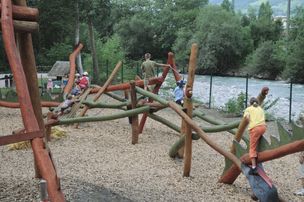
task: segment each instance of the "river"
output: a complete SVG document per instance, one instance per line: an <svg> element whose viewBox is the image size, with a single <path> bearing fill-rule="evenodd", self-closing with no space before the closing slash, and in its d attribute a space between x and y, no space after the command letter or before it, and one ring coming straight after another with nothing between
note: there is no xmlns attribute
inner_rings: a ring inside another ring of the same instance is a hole
<svg viewBox="0 0 304 202"><path fill-rule="evenodd" d="M279 100L275 106L268 110L274 117L289 120L290 88L290 84L283 81L277 81L263 80L250 78L248 82L248 99L253 96L257 96L259 93L262 87L267 86L270 90L268 95L265 101L269 100L272 101L279 97ZM236 98L240 92L246 92L246 78L234 77L225 77L213 76L212 88L211 105L214 108L219 108L224 107L226 102L231 98ZM206 76L196 75L195 77L193 97L200 101L204 103L209 103L210 81L210 76ZM293 84L292 93L292 104L291 117L294 121L298 116L301 111L304 111L304 85L297 84ZM38 78L44 77L43 78L47 77L47 74L43 73L42 74L38 74ZM0 87L4 87L4 80L0 80ZM171 74L167 77L172 82L173 77ZM0 78L4 77L4 75L0 73ZM172 91L175 87L175 84L173 87L171 85ZM187 75L184 75L185 79L187 79Z"/></svg>
<svg viewBox="0 0 304 202"><path fill-rule="evenodd" d="M270 88L269 93L265 101L269 100L272 101L279 97L278 103L268 110L268 112L277 118L281 118L287 120L289 119L290 93L290 83L282 81L277 81L263 80L251 78L248 81L248 100L253 96L257 96L264 85ZM236 98L240 92L246 92L246 78L234 77L227 77L213 76L212 83L212 87L211 106L217 108L224 107L226 102L231 98ZM209 103L210 83L210 76L206 76L196 75L194 85L193 97L205 103ZM304 111L304 85L297 84L293 84L292 91L292 102L291 119L295 120L298 116L301 111ZM184 75L185 79L187 79L187 75Z"/></svg>

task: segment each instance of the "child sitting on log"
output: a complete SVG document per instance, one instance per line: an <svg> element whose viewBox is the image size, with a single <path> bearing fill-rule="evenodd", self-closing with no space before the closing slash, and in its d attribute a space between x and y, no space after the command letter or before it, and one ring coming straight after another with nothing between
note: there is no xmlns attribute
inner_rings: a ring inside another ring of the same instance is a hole
<svg viewBox="0 0 304 202"><path fill-rule="evenodd" d="M250 141L250 145L249 154L252 164L251 170L250 170L249 174L257 174L257 167L256 169L257 163L257 153L256 149L259 142L259 140L265 132L266 131L266 127L264 110L259 106L257 98L253 97L250 100L250 106L246 108L244 112L244 116L249 122L248 131L249 129Z"/></svg>
<svg viewBox="0 0 304 202"><path fill-rule="evenodd" d="M67 98L68 99L63 100L65 101L61 103L60 106L60 111L58 115L63 115L61 114L69 113L69 112L71 108L75 102L75 101L72 100L73 96L72 95L68 95Z"/></svg>

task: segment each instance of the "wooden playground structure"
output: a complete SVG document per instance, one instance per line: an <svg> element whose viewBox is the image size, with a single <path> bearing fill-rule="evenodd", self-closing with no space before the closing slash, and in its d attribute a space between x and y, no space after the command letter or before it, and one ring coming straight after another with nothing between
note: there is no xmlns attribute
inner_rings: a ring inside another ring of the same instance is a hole
<svg viewBox="0 0 304 202"><path fill-rule="evenodd" d="M111 85L113 80L123 64L119 61L108 79L102 87L89 88L77 98L79 102L72 106L71 112L58 117L50 112L46 121L43 116L41 107L56 107L60 103L50 102L41 102L39 93L35 59L32 42L31 33L38 30L37 18L39 10L27 7L25 0L16 0L14 6L11 0L1 0L1 23L3 40L8 60L14 77L16 81L16 88L18 96L18 103L0 102L0 107L20 108L24 128L16 130L12 135L0 136L0 146L27 140L30 140L34 156L36 177L45 180L47 185L48 200L58 202L66 200L60 186L60 179L56 171L51 152L47 145L50 128L56 125L76 124L85 122L106 121L123 118L128 118L132 128L132 139L131 144L138 144L139 137L143 131L147 118L153 119L180 133L180 137L172 147L169 152L170 157L174 158L178 156L184 158L184 165L183 176L190 176L191 169L192 149L193 140L201 139L211 147L226 158L224 171L220 177L219 182L232 184L242 171L247 177L245 166L251 163L248 154L249 135L244 132L248 123L244 120L228 123L216 120L200 112L193 111L192 94L197 63L198 45L192 44L188 70L188 79L185 88L184 108L181 107L174 102L166 100L157 95L171 68L166 67L160 76L149 80L149 85L154 85L152 92L143 90L144 80L137 80L126 83ZM278 158L304 150L304 129L292 124L294 134L290 134L278 123L280 140L273 137L270 145L263 137L260 142L258 163L260 163ZM227 131L233 134L235 138L231 146L231 151L226 151L205 133ZM64 98L70 93L75 79L76 67L75 61L77 54L82 50L82 44L79 44L70 56L70 75L68 83L64 90ZM165 108L170 108L183 119L180 127L154 113ZM119 113L101 116L85 116L87 111L96 108L115 108L124 110ZM179 81L181 77L177 72L173 53L168 53L167 64L171 65L175 80ZM98 101L102 95L106 95L120 102L119 104L105 104ZM261 201L265 201L267 197L273 197L273 193L277 195L275 188L266 193L255 193ZM200 127L192 118L197 117L214 125L210 127ZM121 91L125 92L125 97L118 96L114 91ZM262 90L259 102L262 103L265 98ZM245 141L246 149L238 142ZM86 99L91 93L94 99ZM149 97L149 102L145 101L142 97ZM139 121L139 114L143 115Z"/></svg>

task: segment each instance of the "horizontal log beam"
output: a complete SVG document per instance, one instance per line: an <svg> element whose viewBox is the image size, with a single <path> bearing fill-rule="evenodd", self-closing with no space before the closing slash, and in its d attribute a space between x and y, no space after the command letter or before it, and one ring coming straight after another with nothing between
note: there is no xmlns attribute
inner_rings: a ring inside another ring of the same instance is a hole
<svg viewBox="0 0 304 202"><path fill-rule="evenodd" d="M1 136L0 139L0 146L4 145L11 144L24 141L31 140L35 138L40 138L44 137L44 135L42 131L34 131L36 132L22 133L9 135L5 136Z"/></svg>
<svg viewBox="0 0 304 202"><path fill-rule="evenodd" d="M304 140L299 140L301 141L296 141L292 143L287 144L274 149L268 150L261 152L258 153L258 160L257 158L258 163L260 163L272 160L286 156L297 152L304 151ZM219 180L219 182L227 184L233 184L233 183L237 178L241 172L240 169L233 165L230 169L225 172ZM241 161L245 164L251 164L251 159L249 158L249 154L247 153L241 157Z"/></svg>
<svg viewBox="0 0 304 202"><path fill-rule="evenodd" d="M27 7L23 6L19 6L13 5L12 10L13 14L13 18L14 20L31 21L38 21L39 13L38 9L34 8ZM0 4L0 13L1 15L2 5L2 4Z"/></svg>
<svg viewBox="0 0 304 202"><path fill-rule="evenodd" d="M20 103L16 102L12 102L2 101L0 99L0 107L15 108L20 108ZM43 101L41 103L41 107L56 107L60 104L59 102Z"/></svg>
<svg viewBox="0 0 304 202"><path fill-rule="evenodd" d="M23 21L17 20L13 20L14 31L17 32L21 32L34 33L38 32L39 28L39 26L37 22Z"/></svg>
<svg viewBox="0 0 304 202"><path fill-rule="evenodd" d="M130 110L115 114L114 114L107 116L86 117L80 117L68 119L64 119L55 121L52 123L46 123L49 125L64 125L78 123L89 122L104 121L108 121L123 118L133 116L144 112L148 112L150 109L150 107L149 106L145 106L143 107L137 108L133 110Z"/></svg>

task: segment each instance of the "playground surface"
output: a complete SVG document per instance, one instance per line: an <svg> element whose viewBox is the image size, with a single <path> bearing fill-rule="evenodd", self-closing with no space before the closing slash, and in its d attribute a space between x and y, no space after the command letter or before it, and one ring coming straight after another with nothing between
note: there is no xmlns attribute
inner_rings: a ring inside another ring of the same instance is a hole
<svg viewBox="0 0 304 202"><path fill-rule="evenodd" d="M242 174L233 185L228 185L217 183L224 166L224 158L212 149L201 140L193 141L193 153L191 173L189 178L182 177L183 161L178 159L172 160L168 154L170 147L179 138L178 133L163 125L150 119L149 118L143 132L139 137L139 144L131 145L131 126L126 118L112 121L102 122L94 122L81 124L79 129L69 126L62 126L67 133L67 137L49 143L61 182L62 188L67 200L72 202L95 201L214 201L251 201L249 184ZM8 151L8 146L0 147L0 201L37 201L39 197L38 180L34 180L33 157L31 149L18 151ZM300 188L300 184L297 180L299 164L297 154L264 163L265 169L278 189L279 195L287 201L304 201L303 197L294 196L293 192ZM6 135L18 128L23 128L19 109L0 108L0 135ZM215 141L228 151L233 137L227 132L207 134ZM182 121L172 110L166 109L156 113L177 124ZM101 115L114 113L118 110L106 109L93 109L87 115ZM275 122L268 122L266 137L270 134L277 134ZM232 120L223 117L213 110L201 109L206 113L224 120ZM200 125L209 125L207 123L200 121ZM114 102L106 99L105 102Z"/></svg>

